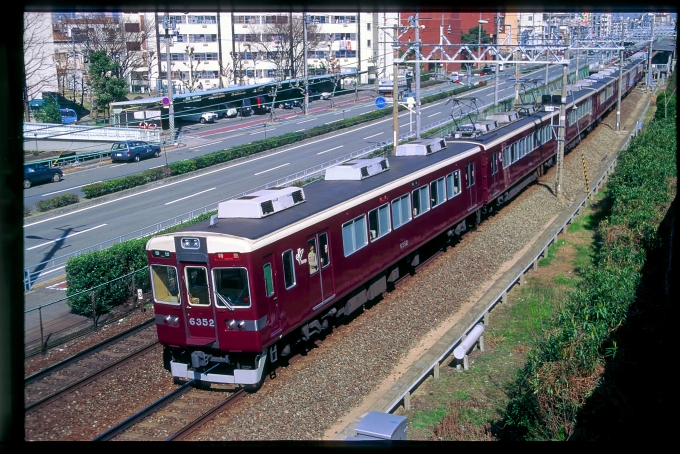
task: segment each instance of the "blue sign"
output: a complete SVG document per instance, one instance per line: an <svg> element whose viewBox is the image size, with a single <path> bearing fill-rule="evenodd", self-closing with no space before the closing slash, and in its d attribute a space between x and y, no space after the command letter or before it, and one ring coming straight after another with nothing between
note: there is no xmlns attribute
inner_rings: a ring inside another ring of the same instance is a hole
<svg viewBox="0 0 680 454"><path fill-rule="evenodd" d="M167 106L168 104L169 106L170 101L168 97L163 97L162 100L162 104Z"/></svg>
<svg viewBox="0 0 680 454"><path fill-rule="evenodd" d="M381 109L385 107L386 105L386 101L384 97L380 96L375 99L375 104L377 108Z"/></svg>

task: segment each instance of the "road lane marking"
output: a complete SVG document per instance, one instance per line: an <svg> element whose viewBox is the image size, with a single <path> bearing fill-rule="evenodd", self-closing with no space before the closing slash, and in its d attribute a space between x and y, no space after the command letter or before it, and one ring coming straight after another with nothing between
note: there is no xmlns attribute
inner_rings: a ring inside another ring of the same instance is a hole
<svg viewBox="0 0 680 454"><path fill-rule="evenodd" d="M369 136L365 137L361 140L364 140L372 138L382 134L384 132L382 132Z"/></svg>
<svg viewBox="0 0 680 454"><path fill-rule="evenodd" d="M440 112L437 112L430 115L428 115L428 119L429 118L433 116L441 114L441 110Z"/></svg>
<svg viewBox="0 0 680 454"><path fill-rule="evenodd" d="M60 237L60 238L43 243L26 249L26 251L30 251L30 250L34 249L63 240L79 235L83 233L89 232L96 229L106 226L108 224L101 224L101 225L65 236L66 237Z"/></svg>
<svg viewBox="0 0 680 454"><path fill-rule="evenodd" d="M258 173L256 173L253 175L256 176L262 174L278 169L282 167L288 166L291 163L288 163L281 165Z"/></svg>
<svg viewBox="0 0 680 454"><path fill-rule="evenodd" d="M184 197L165 203L166 206L183 200L202 194L216 189L217 188L210 188L212 189L205 190L188 196Z"/></svg>
<svg viewBox="0 0 680 454"><path fill-rule="evenodd" d="M55 194L62 192L68 191L86 186L93 184L100 183L101 181L102 180L91 183L88 183L83 185L72 187L65 189L44 194L41 196L47 196Z"/></svg>
<svg viewBox="0 0 680 454"><path fill-rule="evenodd" d="M319 155L332 151L336 149L341 148L344 146L342 145L320 152L316 154Z"/></svg>

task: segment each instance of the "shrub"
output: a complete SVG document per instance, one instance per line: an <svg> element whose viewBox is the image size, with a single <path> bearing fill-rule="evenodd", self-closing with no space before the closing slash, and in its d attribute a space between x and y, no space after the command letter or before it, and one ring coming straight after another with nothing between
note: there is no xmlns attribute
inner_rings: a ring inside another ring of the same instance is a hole
<svg viewBox="0 0 680 454"><path fill-rule="evenodd" d="M79 202L79 198L76 194L68 193L63 195L54 197L53 198L36 202L36 207L39 212L45 212L57 208L77 203ZM26 215L26 208L25 213Z"/></svg>

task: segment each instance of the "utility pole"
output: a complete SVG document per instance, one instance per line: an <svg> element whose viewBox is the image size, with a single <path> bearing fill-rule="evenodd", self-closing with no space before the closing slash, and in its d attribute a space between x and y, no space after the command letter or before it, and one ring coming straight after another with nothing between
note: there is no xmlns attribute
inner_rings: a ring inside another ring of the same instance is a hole
<svg viewBox="0 0 680 454"><path fill-rule="evenodd" d="M625 31L622 25L621 36L622 41L619 59L619 66L618 89L617 105L616 120L616 131L617 133L621 131L620 125L621 107L622 80L622 73L624 61L625 32Z"/></svg>
<svg viewBox="0 0 680 454"><path fill-rule="evenodd" d="M654 16L652 16L651 31L650 43L649 47L648 60L648 81L647 86L651 86L653 82L653 77L652 62L651 64L652 58L652 49L654 38L654 22L655 24Z"/></svg>
<svg viewBox="0 0 680 454"><path fill-rule="evenodd" d="M309 98L308 75L308 70L307 47L307 18L306 13L303 13L303 49L304 71L304 87L305 91L304 100L304 115L309 115Z"/></svg>
<svg viewBox="0 0 680 454"><path fill-rule="evenodd" d="M414 17L415 37L416 51L417 53L415 67L415 98L416 104L415 108L416 112L416 139L421 139L421 129L420 106L420 86L421 72L420 67L421 51L420 32L419 34L420 27L418 23L418 13L415 13ZM397 84L395 79L395 81L395 87Z"/></svg>
<svg viewBox="0 0 680 454"><path fill-rule="evenodd" d="M565 197L562 184L564 170L563 166L565 146L566 112L567 85L568 77L569 54L570 36L570 30L568 25L565 35L566 47L564 54L564 59L562 63L563 70L560 107L558 129L558 141L556 173L557 175L557 186L556 191L558 201L562 202L565 201Z"/></svg>
<svg viewBox="0 0 680 454"><path fill-rule="evenodd" d="M398 119L398 63L394 60L393 67L393 89L392 93L393 103L393 143L392 156L396 156L398 143L398 127L399 129ZM397 40L397 26L395 23L393 30L395 42L393 44L393 50L394 54L397 54L399 48ZM396 58L392 58L396 61Z"/></svg>
<svg viewBox="0 0 680 454"><path fill-rule="evenodd" d="M167 12L164 20L166 53L166 72L169 102L168 107L168 114L169 128L170 142L174 143L175 139L174 108L173 103L173 93L171 72L170 47L170 36L169 31L171 26L169 14Z"/></svg>

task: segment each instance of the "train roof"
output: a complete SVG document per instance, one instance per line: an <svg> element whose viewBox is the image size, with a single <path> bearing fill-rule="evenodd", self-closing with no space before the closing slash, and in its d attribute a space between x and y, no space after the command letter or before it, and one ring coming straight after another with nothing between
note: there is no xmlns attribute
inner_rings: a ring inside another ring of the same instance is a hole
<svg viewBox="0 0 680 454"><path fill-rule="evenodd" d="M209 219L169 234L173 236L181 232L191 232L195 234L221 234L247 240L252 243L307 220L316 221L333 216L333 210L357 198L366 197L377 197L379 193L390 190L392 185L401 184L411 178L418 178L427 168L443 166L478 151L480 147L467 143L455 143L442 150L426 156L388 156L389 170L382 172L361 180L324 180L313 182L303 187L306 200L289 208L266 217L257 219L243 218L218 218L214 226L210 225ZM370 193L377 190L375 194Z"/></svg>

